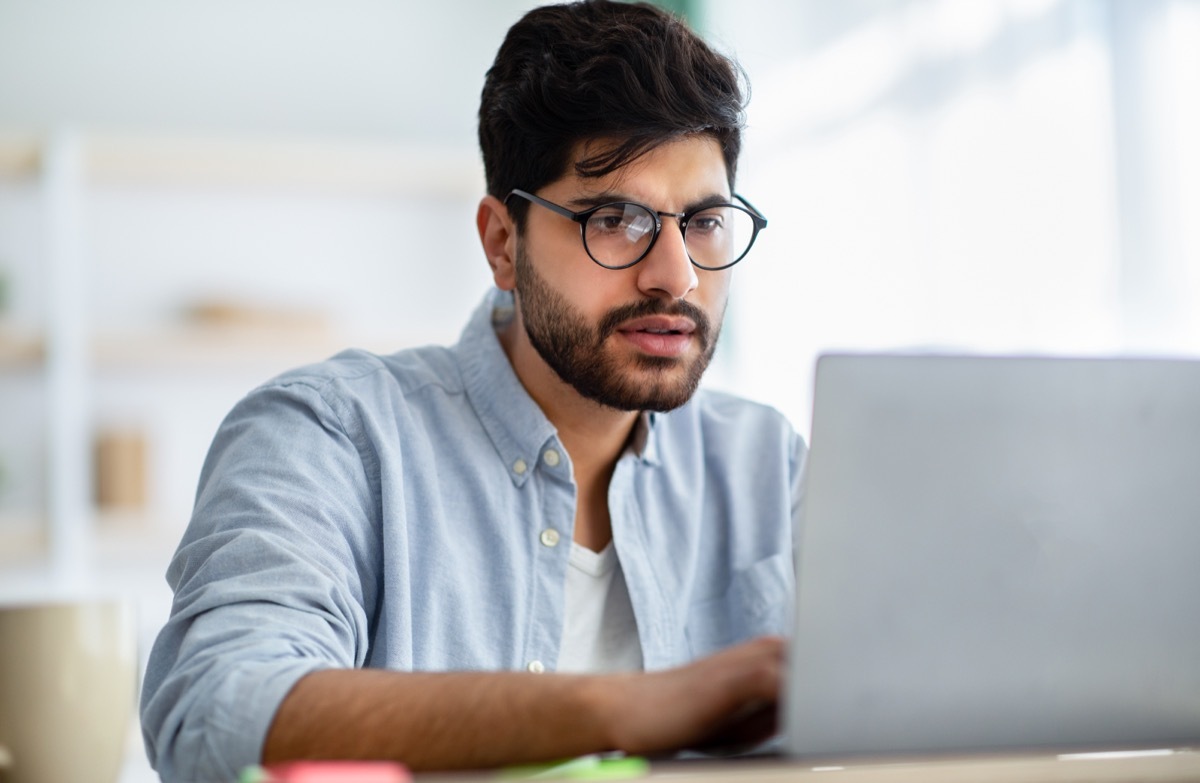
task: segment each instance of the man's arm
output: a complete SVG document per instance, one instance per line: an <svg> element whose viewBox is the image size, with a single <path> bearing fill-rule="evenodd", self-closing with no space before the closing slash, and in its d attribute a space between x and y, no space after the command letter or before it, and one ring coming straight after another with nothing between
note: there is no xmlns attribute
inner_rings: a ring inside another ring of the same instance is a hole
<svg viewBox="0 0 1200 783"><path fill-rule="evenodd" d="M561 675L517 673L409 673L379 670L324 670L302 677L284 700L270 728L263 750L264 764L300 758L353 758L396 759L417 770L491 767L564 758L591 752L619 750L640 754L663 752L730 739L765 739L772 731L784 657L782 639L764 636L676 669L650 673L603 675Z"/></svg>

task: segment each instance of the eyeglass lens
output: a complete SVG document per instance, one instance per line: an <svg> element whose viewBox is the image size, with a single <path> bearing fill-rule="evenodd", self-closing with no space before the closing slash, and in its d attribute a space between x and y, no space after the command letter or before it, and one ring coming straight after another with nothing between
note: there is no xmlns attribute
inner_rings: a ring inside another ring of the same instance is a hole
<svg viewBox="0 0 1200 783"><path fill-rule="evenodd" d="M631 264L645 254L654 236L655 215L646 208L632 203L610 205L598 210L589 217L584 226L584 239L587 250L596 261L606 266L618 267ZM709 268L724 267L738 260L747 251L754 236L754 221L749 213L736 206L726 205L702 210L690 216L684 232L685 245L690 258L699 266Z"/></svg>

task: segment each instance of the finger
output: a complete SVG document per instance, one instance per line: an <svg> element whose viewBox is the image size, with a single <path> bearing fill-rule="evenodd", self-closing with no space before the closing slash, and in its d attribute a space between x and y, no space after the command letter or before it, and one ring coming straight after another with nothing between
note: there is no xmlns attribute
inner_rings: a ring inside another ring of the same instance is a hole
<svg viewBox="0 0 1200 783"><path fill-rule="evenodd" d="M733 752L737 752L739 746L751 747L768 739L778 731L779 721L778 705L774 702L764 703L759 702L735 716L725 725L702 742L698 749L709 751L722 746Z"/></svg>

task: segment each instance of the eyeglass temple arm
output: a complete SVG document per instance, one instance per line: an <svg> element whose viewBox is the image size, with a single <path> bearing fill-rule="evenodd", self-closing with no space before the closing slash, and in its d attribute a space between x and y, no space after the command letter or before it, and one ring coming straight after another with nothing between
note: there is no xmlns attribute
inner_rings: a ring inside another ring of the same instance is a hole
<svg viewBox="0 0 1200 783"><path fill-rule="evenodd" d="M767 224L767 219L762 215L761 211L741 195L734 193L734 197L740 201L751 211L758 222L759 229L765 228Z"/></svg>
<svg viewBox="0 0 1200 783"><path fill-rule="evenodd" d="M574 220L578 220L578 213L573 212L561 206L548 201L526 191L519 189L513 189L505 200L506 204L511 197L515 195L542 206L564 217Z"/></svg>

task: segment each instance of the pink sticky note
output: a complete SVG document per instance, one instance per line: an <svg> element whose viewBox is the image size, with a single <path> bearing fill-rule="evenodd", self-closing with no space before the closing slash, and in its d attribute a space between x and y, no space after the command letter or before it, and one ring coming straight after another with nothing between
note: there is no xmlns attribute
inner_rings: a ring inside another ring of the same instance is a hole
<svg viewBox="0 0 1200 783"><path fill-rule="evenodd" d="M413 777L404 766L393 762L371 761L298 761L267 766L265 770L271 783L409 783Z"/></svg>

